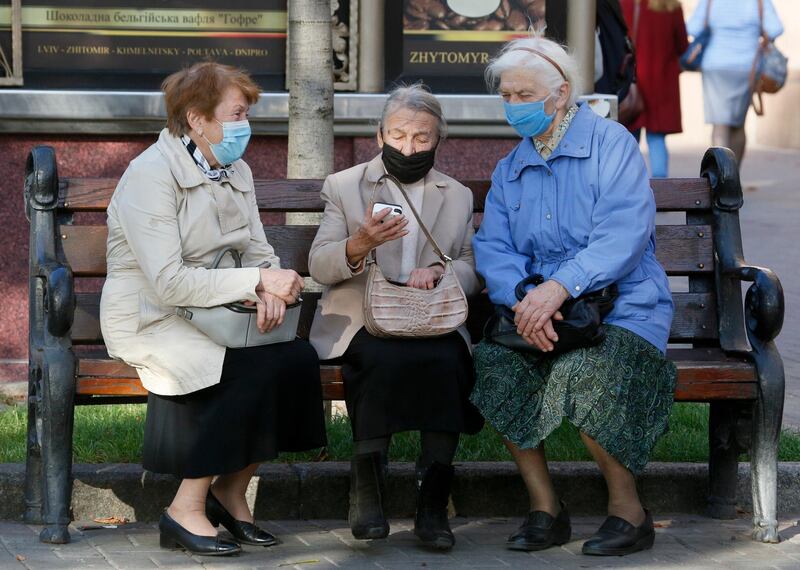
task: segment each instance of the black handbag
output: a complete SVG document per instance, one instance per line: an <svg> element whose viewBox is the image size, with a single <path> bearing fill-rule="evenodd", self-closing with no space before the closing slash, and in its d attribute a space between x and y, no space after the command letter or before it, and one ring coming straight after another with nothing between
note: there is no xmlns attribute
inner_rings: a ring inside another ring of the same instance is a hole
<svg viewBox="0 0 800 570"><path fill-rule="evenodd" d="M560 321L553 321L553 325L559 339L554 345L553 351L549 354L566 352L575 349L599 344L606 336L603 320L613 309L618 290L615 283L598 291L585 294L577 298L565 301L559 310L564 318ZM515 313L504 305L495 305L495 312L487 321L484 328L484 338L491 342L497 343L512 349L527 352L542 353L536 346L528 343L518 334L514 319ZM525 289L529 284L537 286L544 282L543 275L535 274L520 281L515 288L515 295L520 302L527 293Z"/></svg>

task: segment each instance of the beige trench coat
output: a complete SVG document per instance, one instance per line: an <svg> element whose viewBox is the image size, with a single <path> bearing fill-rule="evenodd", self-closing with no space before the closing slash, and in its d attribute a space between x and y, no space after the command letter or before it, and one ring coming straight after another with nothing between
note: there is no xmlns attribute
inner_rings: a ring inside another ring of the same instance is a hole
<svg viewBox="0 0 800 570"><path fill-rule="evenodd" d="M160 395L186 394L218 383L226 350L175 314L175 307L182 306L206 307L242 300L257 301L255 290L260 278L258 266L268 262L275 268L280 263L266 239L260 219L250 169L241 159L233 163L234 172L228 181L222 183L210 181L196 165L181 141L163 129L157 142L131 162L116 188L108 208L107 278L103 288L100 310L101 329L109 355L135 367L146 389ZM234 269L229 255L225 259L225 269L208 270L216 253L228 245L242 253L243 268Z"/></svg>
<svg viewBox="0 0 800 570"><path fill-rule="evenodd" d="M363 302L367 273L363 267L355 273L348 265L345 251L347 238L356 233L364 218L376 182L385 171L380 155L371 161L329 176L324 183L321 195L325 204L323 218L310 251L309 266L312 278L325 286L312 323L309 340L322 360L342 356L359 329L363 326ZM466 296L478 294L482 286L475 271L472 249L473 226L472 222L473 200L471 191L453 179L432 169L426 176L421 217L444 253L453 259L453 267ZM388 278L399 275L402 256L401 240L395 240L377 247L376 260ZM417 267L429 267L440 260L420 230L416 250ZM471 342L465 326L457 330L471 349ZM391 197L379 190L376 200L392 203ZM410 218L414 215L404 205L404 215Z"/></svg>

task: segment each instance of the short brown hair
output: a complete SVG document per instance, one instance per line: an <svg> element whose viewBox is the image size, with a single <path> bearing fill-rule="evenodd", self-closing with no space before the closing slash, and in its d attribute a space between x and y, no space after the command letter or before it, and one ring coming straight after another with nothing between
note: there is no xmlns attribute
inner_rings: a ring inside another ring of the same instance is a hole
<svg viewBox="0 0 800 570"><path fill-rule="evenodd" d="M226 89L232 86L238 87L250 105L257 102L260 90L247 73L238 68L213 62L200 62L170 75L163 81L161 88L164 93L167 115L167 129L175 136L181 136L190 130L187 118L187 111L194 110L207 119L212 119L215 109L219 104Z"/></svg>

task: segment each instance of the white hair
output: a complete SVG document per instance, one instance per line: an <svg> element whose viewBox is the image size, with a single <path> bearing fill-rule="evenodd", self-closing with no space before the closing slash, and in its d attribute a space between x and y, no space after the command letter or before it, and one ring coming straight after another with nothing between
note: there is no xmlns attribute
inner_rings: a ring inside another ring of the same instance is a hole
<svg viewBox="0 0 800 570"><path fill-rule="evenodd" d="M573 57L567 53L563 47L554 41L538 36L513 40L506 44L499 53L488 65L485 72L486 81L490 90L494 91L499 82L502 73L509 70L523 68L531 71L537 82L543 87L549 90L552 95L557 95L560 87L566 80L570 87L570 92L566 107L573 105L581 94L579 90L579 76L577 63ZM549 61L544 57L528 50L535 50L544 54L555 62L564 73L564 77L554 64Z"/></svg>
<svg viewBox="0 0 800 570"><path fill-rule="evenodd" d="M379 129L383 132L388 116L401 109L407 109L417 112L424 112L433 116L437 121L437 133L439 141L447 137L447 125L439 101L423 83L416 83L411 85L401 86L390 92L385 102L380 118Z"/></svg>

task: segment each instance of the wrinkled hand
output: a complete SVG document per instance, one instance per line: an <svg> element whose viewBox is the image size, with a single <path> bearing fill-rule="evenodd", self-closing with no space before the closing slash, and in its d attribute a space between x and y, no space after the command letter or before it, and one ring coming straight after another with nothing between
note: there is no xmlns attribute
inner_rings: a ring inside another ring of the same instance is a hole
<svg viewBox="0 0 800 570"><path fill-rule="evenodd" d="M260 332L264 333L272 330L283 323L286 310L286 303L278 297L265 292L259 293L260 302L257 303L257 325Z"/></svg>
<svg viewBox="0 0 800 570"><path fill-rule="evenodd" d="M284 269L260 268L261 279L256 289L256 293L265 292L278 298L286 304L293 304L298 298L305 285L304 281L294 270Z"/></svg>
<svg viewBox="0 0 800 570"><path fill-rule="evenodd" d="M436 285L444 272L444 268L439 265L434 265L426 268L417 268L413 269L406 284L407 286L422 289L433 289Z"/></svg>
<svg viewBox="0 0 800 570"><path fill-rule="evenodd" d="M257 326L260 332L264 333L272 330L283 323L286 309L286 303L277 297L268 293L262 291L258 293L259 301L255 302L247 300L242 303L248 306L255 305L257 310Z"/></svg>
<svg viewBox="0 0 800 570"><path fill-rule="evenodd" d="M346 254L349 262L354 266L360 263L369 253L373 249L389 241L401 238L409 233L406 228L408 221L404 216L397 215L389 218L391 208L385 208L372 216L370 207L367 212L364 220L356 233L347 240L346 247Z"/></svg>
<svg viewBox="0 0 800 570"><path fill-rule="evenodd" d="M515 322L518 332L526 342L535 346L543 352L550 352L555 347L553 343L558 341L558 337L553 327L553 320L561 320L564 318L558 310L569 295L568 291L556 281L549 280L529 291L523 300L514 305L512 309L515 313Z"/></svg>

